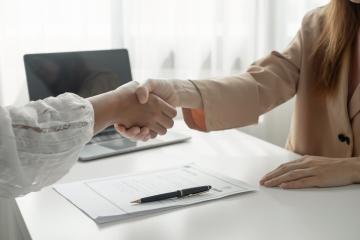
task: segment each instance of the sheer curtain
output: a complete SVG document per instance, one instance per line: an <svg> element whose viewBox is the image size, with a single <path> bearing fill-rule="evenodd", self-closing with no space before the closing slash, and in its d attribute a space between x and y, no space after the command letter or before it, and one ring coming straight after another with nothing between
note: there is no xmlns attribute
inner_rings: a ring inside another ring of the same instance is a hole
<svg viewBox="0 0 360 240"><path fill-rule="evenodd" d="M134 75L136 80L142 81L148 78L160 78L197 79L229 75L243 72L254 60L264 56L274 49L281 51L285 48L295 35L301 25L301 21L306 12L316 7L326 4L329 0L251 0L165 0L124 0L119 11L123 17L121 23L122 38L117 46L124 46L129 49L131 55ZM260 124L241 129L246 132L281 146L284 146L290 125L294 99L262 117ZM120 26L118 20L112 24Z"/></svg>
<svg viewBox="0 0 360 240"><path fill-rule="evenodd" d="M95 0L52 1L44 0L0 0L0 68L1 72L0 83L0 99L2 104L22 104L28 100L27 90L25 78L25 72L22 58L24 54L29 53L82 50L111 48L112 40L111 18L112 0L106 0L99 1Z"/></svg>
<svg viewBox="0 0 360 240"><path fill-rule="evenodd" d="M199 78L217 75L230 74L241 72L252 62L274 48L283 49L295 34L299 27L303 15L310 9L328 2L324 0L307 0L303 1L291 0L199 0L195 1L189 0L123 0L119 14L123 16L122 26L123 38L120 44L130 49L134 71L137 81L152 77ZM114 21L114 25L121 24Z"/></svg>
<svg viewBox="0 0 360 240"><path fill-rule="evenodd" d="M149 78L160 78L197 79L235 74L244 71L250 63L274 49L281 51L290 41L300 26L303 15L310 9L329 2L326 0L214 0L87 0L59 1L37 0L0 0L0 103L4 105L13 104L22 104L28 101L27 91L22 56L27 53L103 49L124 47L129 49L133 70L134 80L143 81ZM293 104L289 102L273 113L265 115L261 124L256 127L246 128L243 130L262 138L283 145L290 119ZM273 119L283 119L278 122Z"/></svg>
<svg viewBox="0 0 360 240"><path fill-rule="evenodd" d="M258 43L256 39L258 22L257 17L258 1L227 0L223 1L217 0L166 0L134 0L130 1L123 1L124 36L123 45L130 49L134 71L135 78L140 81L150 77L175 78L199 78L217 75L228 74L240 71L255 59Z"/></svg>

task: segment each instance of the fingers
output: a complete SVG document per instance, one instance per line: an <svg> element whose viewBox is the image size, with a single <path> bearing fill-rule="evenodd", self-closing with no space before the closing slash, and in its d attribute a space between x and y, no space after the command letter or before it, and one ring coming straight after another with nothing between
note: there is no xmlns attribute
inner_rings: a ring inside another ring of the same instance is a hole
<svg viewBox="0 0 360 240"><path fill-rule="evenodd" d="M316 177L306 177L308 178L304 178L293 181L288 182L280 184L280 187L284 189L297 189L304 188L317 187L321 186L319 184L319 179Z"/></svg>
<svg viewBox="0 0 360 240"><path fill-rule="evenodd" d="M286 173L293 170L298 169L306 168L307 164L303 160L305 159L300 159L298 160L280 165L279 167L265 175L260 181L261 186L262 185L267 181L273 178L277 177Z"/></svg>
<svg viewBox="0 0 360 240"><path fill-rule="evenodd" d="M164 128L169 129L173 127L174 126L174 122L172 118L170 118L164 114L161 114L163 115L159 117L157 121L159 125L160 125Z"/></svg>
<svg viewBox="0 0 360 240"><path fill-rule="evenodd" d="M166 102L164 100L160 99L161 108L163 113L167 116L172 119L176 117L177 113L176 109L172 106Z"/></svg>
<svg viewBox="0 0 360 240"><path fill-rule="evenodd" d="M153 91L156 86L156 82L150 79L151 80L148 80L141 86L137 88L136 92L135 92L139 102L142 104L144 104L148 102L149 94Z"/></svg>
<svg viewBox="0 0 360 240"><path fill-rule="evenodd" d="M319 174L316 163L311 157L306 156L302 158L288 163L286 163L281 165L277 168L271 172L267 174L261 179L260 184L269 187L274 187L278 186L285 189L292 189L312 187L316 187L321 185Z"/></svg>
<svg viewBox="0 0 360 240"><path fill-rule="evenodd" d="M137 88L136 93L135 91L138 101L142 104L143 104L147 103L149 94L149 91L143 86L141 86Z"/></svg>
<svg viewBox="0 0 360 240"><path fill-rule="evenodd" d="M174 123L173 119L172 118L176 116L176 110L162 99L157 96L153 94L152 93L149 97L148 103L146 107L149 109L150 116L148 120L150 130L151 130L161 135L162 135L166 134L167 130L168 129L173 127Z"/></svg>
<svg viewBox="0 0 360 240"><path fill-rule="evenodd" d="M135 126L128 129L124 128L126 127L120 124L115 124L114 126L117 131L122 135L128 138L135 138L141 131L140 127Z"/></svg>
<svg viewBox="0 0 360 240"><path fill-rule="evenodd" d="M140 133L136 136L135 140L140 141L145 141L149 140L150 134L150 129L147 127L142 127Z"/></svg>
<svg viewBox="0 0 360 240"><path fill-rule="evenodd" d="M149 138L153 139L157 137L158 134L156 132L152 131L150 131L150 137Z"/></svg>
<svg viewBox="0 0 360 240"><path fill-rule="evenodd" d="M154 99L156 99L156 104L161 108L162 112L162 113L157 120L159 124L163 127L167 129L172 128L174 124L173 118L176 117L177 112L176 109L166 102L160 98L155 95L151 94Z"/></svg>
<svg viewBox="0 0 360 240"><path fill-rule="evenodd" d="M120 124L114 124L114 128L116 129L118 133L122 134L125 133L126 129L125 126L124 126Z"/></svg>
<svg viewBox="0 0 360 240"><path fill-rule="evenodd" d="M133 127L129 129L127 130L126 130L125 134L130 137L133 138L134 138L138 135L139 135L141 131L140 127Z"/></svg>
<svg viewBox="0 0 360 240"><path fill-rule="evenodd" d="M134 141L146 141L150 139L150 132L149 128L145 127L142 128L138 127L132 127L128 129L126 129L123 125L119 124L115 124L117 125L114 125L116 130L122 135L125 137Z"/></svg>
<svg viewBox="0 0 360 240"><path fill-rule="evenodd" d="M285 183L301 179L306 178L313 176L313 170L311 169L296 169L285 173L277 177L275 177L271 179L264 182L264 186L269 187L273 187L280 186L284 183Z"/></svg>
<svg viewBox="0 0 360 240"><path fill-rule="evenodd" d="M160 135L165 135L167 133L167 129L158 123L156 123L151 126L149 126L150 130L153 130L151 131L155 132Z"/></svg>

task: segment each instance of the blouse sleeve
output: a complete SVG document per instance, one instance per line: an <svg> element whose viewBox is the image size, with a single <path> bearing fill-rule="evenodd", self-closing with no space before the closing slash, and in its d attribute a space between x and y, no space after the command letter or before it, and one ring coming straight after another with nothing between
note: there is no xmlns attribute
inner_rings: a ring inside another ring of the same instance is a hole
<svg viewBox="0 0 360 240"><path fill-rule="evenodd" d="M0 107L0 197L8 198L12 198L26 194L33 191L38 191L43 187L53 183L65 175L76 161L80 151L85 144L90 140L93 134L94 116L93 109L91 103L84 99L74 94L66 93L56 97L52 97L42 100L31 102L22 107Z"/></svg>

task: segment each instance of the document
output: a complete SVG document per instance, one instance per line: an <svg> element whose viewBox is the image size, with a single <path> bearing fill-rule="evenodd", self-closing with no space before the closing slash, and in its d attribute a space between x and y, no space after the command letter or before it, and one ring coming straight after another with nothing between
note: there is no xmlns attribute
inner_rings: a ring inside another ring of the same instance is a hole
<svg viewBox="0 0 360 240"><path fill-rule="evenodd" d="M244 182L215 173L211 171L202 169L195 165L190 164L185 166L136 174L117 176L58 185L54 187L56 191L86 214L98 224L134 217L185 206L221 198L228 196L256 190ZM153 195L210 184L212 188L209 192L182 198L176 198L155 202L139 204L133 204L129 202L142 198Z"/></svg>

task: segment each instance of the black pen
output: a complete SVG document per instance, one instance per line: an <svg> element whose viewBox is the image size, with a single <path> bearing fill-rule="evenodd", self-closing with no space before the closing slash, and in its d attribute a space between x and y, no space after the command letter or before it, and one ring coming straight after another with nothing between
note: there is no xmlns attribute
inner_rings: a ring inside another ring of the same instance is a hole
<svg viewBox="0 0 360 240"><path fill-rule="evenodd" d="M200 187L196 187L179 190L172 192L165 193L147 197L136 200L131 202L132 203L136 203L140 204L141 203L145 203L157 201L165 200L173 198L180 198L192 195L203 193L209 191L211 188L211 186L198 186Z"/></svg>

